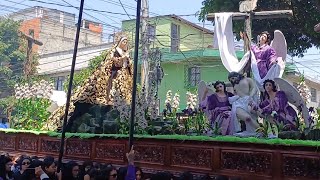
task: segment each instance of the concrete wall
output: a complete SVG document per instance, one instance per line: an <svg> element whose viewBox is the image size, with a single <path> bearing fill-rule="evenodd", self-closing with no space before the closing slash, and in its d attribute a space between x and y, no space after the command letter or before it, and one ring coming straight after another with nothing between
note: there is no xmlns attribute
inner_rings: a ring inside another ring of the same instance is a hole
<svg viewBox="0 0 320 180"><path fill-rule="evenodd" d="M36 7L28 8L27 8L11 14L10 17L11 18L17 21L23 20L28 20L36 18L41 18L57 22L61 22L62 23L69 26L74 26L75 24L75 15L73 14L58 10L54 9L44 8L45 7L34 6Z"/></svg>
<svg viewBox="0 0 320 180"><path fill-rule="evenodd" d="M43 45L39 47L35 45L32 50L40 55L62 51L72 49L74 48L74 44L76 31L75 20L75 15L65 12L57 10L40 7L34 7L19 11L16 13L11 14L11 18L22 21L21 28L20 28L25 34L29 34L29 30L32 29L34 30L36 39L43 43ZM85 28L81 28L79 44L79 47L83 47L95 45L102 43L102 31L102 27L99 26L95 28L101 28L101 29L94 29L94 31Z"/></svg>
<svg viewBox="0 0 320 180"><path fill-rule="evenodd" d="M73 49L74 45L76 31L76 27L74 26L68 26L61 23L52 21L44 20L41 19L40 34L39 41L43 42L43 46L40 47L38 52L40 55L45 54L62 51L70 49ZM102 42L102 34L100 33L94 33L87 29L81 28L80 35L79 43L78 47L83 47L95 45L103 43Z"/></svg>

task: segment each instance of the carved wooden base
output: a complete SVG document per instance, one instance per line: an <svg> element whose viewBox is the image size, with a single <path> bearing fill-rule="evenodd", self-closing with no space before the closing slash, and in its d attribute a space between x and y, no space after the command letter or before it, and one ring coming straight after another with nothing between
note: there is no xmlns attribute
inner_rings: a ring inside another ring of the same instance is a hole
<svg viewBox="0 0 320 180"><path fill-rule="evenodd" d="M246 179L278 179L320 179L320 153L316 147L289 146L241 143L220 142L208 141L204 142L198 141L188 141L157 139L148 138L150 139L135 139L136 160L136 164L150 172L162 171L163 170L170 171L175 173L189 170L200 174L223 175L239 177ZM128 150L128 140L125 138L120 139L106 138L93 138L89 139L71 138L67 138L65 145L65 151L64 155L65 159L71 159L81 161L90 160L98 162L111 163L119 165L126 165L125 154ZM58 156L60 144L59 138L25 133L6 133L0 132L0 151L18 154L25 154L41 156L49 155Z"/></svg>

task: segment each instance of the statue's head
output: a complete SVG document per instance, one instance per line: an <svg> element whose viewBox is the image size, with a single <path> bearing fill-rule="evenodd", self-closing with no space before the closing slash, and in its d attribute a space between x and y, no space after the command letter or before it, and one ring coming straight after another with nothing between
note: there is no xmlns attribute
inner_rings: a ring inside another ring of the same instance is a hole
<svg viewBox="0 0 320 180"><path fill-rule="evenodd" d="M271 36L269 32L265 31L261 33L260 32L259 39L259 43L260 45L265 44L270 44L271 42Z"/></svg>
<svg viewBox="0 0 320 180"><path fill-rule="evenodd" d="M117 47L121 48L122 50L127 51L128 49L128 40L126 36L122 36L124 37L121 37L117 45Z"/></svg>
<svg viewBox="0 0 320 180"><path fill-rule="evenodd" d="M226 92L226 86L224 82L222 81L216 81L213 86L214 86L214 87L217 93L218 92Z"/></svg>
<svg viewBox="0 0 320 180"><path fill-rule="evenodd" d="M234 87L235 84L237 84L245 77L239 73L235 72L230 72L228 76L228 79Z"/></svg>
<svg viewBox="0 0 320 180"><path fill-rule="evenodd" d="M263 86L263 87L266 92L270 92L274 91L272 92L277 92L277 86L275 82L275 81L268 79L264 81Z"/></svg>

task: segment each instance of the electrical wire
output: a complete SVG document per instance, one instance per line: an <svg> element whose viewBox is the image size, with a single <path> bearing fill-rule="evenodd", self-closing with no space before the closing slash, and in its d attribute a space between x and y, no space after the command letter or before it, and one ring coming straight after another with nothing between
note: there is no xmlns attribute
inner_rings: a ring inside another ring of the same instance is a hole
<svg viewBox="0 0 320 180"><path fill-rule="evenodd" d="M121 0L119 0L119 2L125 12L129 19L131 19L130 15L129 15L124 6Z"/></svg>

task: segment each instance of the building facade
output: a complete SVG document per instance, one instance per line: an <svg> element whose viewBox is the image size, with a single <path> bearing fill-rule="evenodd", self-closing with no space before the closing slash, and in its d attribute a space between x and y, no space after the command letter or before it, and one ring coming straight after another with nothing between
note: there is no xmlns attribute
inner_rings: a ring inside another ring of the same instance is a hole
<svg viewBox="0 0 320 180"><path fill-rule="evenodd" d="M14 13L11 13L9 17L17 21L22 21L20 29L23 33L31 36L43 43L43 46L33 45L33 52L37 53L40 55L62 51L66 50L73 49L74 45L76 30L75 19L75 15L70 13L54 9L36 6L31 8L24 9ZM102 43L102 33L103 29L101 24L86 20L82 20L82 27L80 32L79 47L83 47L95 45Z"/></svg>
<svg viewBox="0 0 320 180"><path fill-rule="evenodd" d="M175 15L168 15L164 16L158 16L149 19L148 32L148 42L150 46L151 55L150 60L152 63L152 53L154 49L159 48L161 51L161 66L164 72L164 76L160 86L158 95L160 104L161 111L164 107L167 91L170 90L174 93L179 93L180 97L180 110L185 109L186 107L186 94L188 90L196 94L198 83L202 80L208 82L220 80L225 81L227 80L228 72L224 67L221 61L219 50L212 48L213 42L213 32L208 29L204 28ZM134 42L135 26L135 20L129 20L127 21L123 21L122 28L130 36L131 42ZM237 52L238 59L243 56L243 52Z"/></svg>
<svg viewBox="0 0 320 180"><path fill-rule="evenodd" d="M310 101L307 105L307 107L312 107L319 108L320 106L320 81L316 79L309 77L305 76L305 80L306 84L309 88L311 95ZM298 87L298 85L300 81L300 74L296 73L290 73L285 76L285 79L293 85L294 87Z"/></svg>

